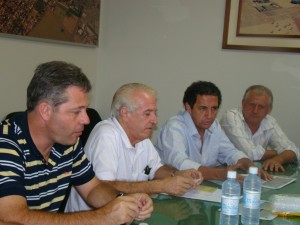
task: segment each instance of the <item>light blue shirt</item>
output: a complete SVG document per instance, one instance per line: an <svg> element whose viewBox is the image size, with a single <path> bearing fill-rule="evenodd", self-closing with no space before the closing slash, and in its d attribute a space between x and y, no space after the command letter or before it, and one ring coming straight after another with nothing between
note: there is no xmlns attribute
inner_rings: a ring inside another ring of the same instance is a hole
<svg viewBox="0 0 300 225"><path fill-rule="evenodd" d="M244 153L235 148L233 144L229 140L221 128L220 123L216 120L214 121L210 128L205 130L203 143L202 143L198 132L190 115L186 110L182 110L177 115L170 118L162 127L158 132L157 141L155 146L164 164L167 164L175 167L180 170L188 169L192 168L197 169L201 166L216 167L223 164L232 165L236 164L239 159L244 158L248 158Z"/></svg>

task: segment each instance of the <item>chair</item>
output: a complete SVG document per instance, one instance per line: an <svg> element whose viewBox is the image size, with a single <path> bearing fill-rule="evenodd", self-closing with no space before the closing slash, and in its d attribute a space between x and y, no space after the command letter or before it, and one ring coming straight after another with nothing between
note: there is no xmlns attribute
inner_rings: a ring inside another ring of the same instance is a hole
<svg viewBox="0 0 300 225"><path fill-rule="evenodd" d="M23 111L19 111L15 112L12 112L6 115L5 120L10 118L15 115L22 112Z"/></svg>
<svg viewBox="0 0 300 225"><path fill-rule="evenodd" d="M84 130L81 136L80 137L81 141L83 146L85 146L87 140L89 136L89 135L96 124L102 120L99 114L95 109L91 108L87 108L86 113L87 111L88 117L89 115L90 123L87 125L85 125Z"/></svg>

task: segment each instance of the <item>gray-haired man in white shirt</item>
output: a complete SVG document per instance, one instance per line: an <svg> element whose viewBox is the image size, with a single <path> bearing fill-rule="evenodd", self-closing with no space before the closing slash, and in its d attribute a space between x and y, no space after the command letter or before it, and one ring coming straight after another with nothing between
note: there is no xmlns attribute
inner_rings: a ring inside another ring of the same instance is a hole
<svg viewBox="0 0 300 225"><path fill-rule="evenodd" d="M232 109L225 112L220 122L226 134L234 145L248 155L249 158L253 160L264 160L263 169L273 171L284 171L283 164L296 161L300 158L299 150L293 142L291 142L279 126L275 119L269 114L272 110L273 102L273 96L270 89L261 85L253 85L246 90L242 101L242 109Z"/></svg>

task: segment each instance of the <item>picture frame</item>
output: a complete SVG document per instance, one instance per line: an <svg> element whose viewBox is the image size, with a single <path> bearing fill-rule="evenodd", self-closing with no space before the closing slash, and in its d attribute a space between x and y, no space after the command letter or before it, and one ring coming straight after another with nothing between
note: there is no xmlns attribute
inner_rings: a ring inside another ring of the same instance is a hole
<svg viewBox="0 0 300 225"><path fill-rule="evenodd" d="M270 32L265 34L255 33L255 29L250 32L250 34L242 34L238 31L241 25L241 21L239 21L243 15L238 14L242 12L240 8L242 3L249 2L272 2L272 0L268 1L268 0L255 1L251 0L226 0L225 8L224 25L222 45L222 49L228 49L251 50L269 51L292 52L300 52L300 35L278 34L274 34ZM272 13L274 18L276 19L276 13L274 10ZM294 7L299 7L299 15L300 13L300 4ZM271 26L269 23L267 26Z"/></svg>
<svg viewBox="0 0 300 225"><path fill-rule="evenodd" d="M71 1L65 0L30 0L24 1L20 0L12 1L0 0L0 37L11 38L17 38L38 41L45 41L63 44L78 45L90 47L97 47L99 42L100 18L100 10L101 0L84 0L86 1L76 0Z"/></svg>

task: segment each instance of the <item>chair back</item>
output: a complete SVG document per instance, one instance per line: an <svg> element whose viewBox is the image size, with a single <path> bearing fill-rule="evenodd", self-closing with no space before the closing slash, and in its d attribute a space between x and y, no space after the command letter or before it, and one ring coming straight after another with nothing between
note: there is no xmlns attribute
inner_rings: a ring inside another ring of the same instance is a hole
<svg viewBox="0 0 300 225"><path fill-rule="evenodd" d="M90 123L87 125L85 125L84 130L81 136L80 137L81 141L83 146L85 146L87 140L89 136L89 135L96 124L102 120L99 114L95 109L91 108L87 108L87 110L86 110L90 120Z"/></svg>

